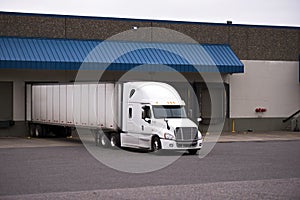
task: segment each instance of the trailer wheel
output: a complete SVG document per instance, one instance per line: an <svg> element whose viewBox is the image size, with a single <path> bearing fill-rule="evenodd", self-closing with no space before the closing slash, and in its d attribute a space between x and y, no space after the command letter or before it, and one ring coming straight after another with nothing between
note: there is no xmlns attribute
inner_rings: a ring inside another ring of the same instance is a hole
<svg viewBox="0 0 300 200"><path fill-rule="evenodd" d="M108 147L110 142L106 135L107 134L101 133L100 134L100 143L99 144L103 147Z"/></svg>
<svg viewBox="0 0 300 200"><path fill-rule="evenodd" d="M95 136L95 140L96 146L99 146L100 144L100 135L99 131L95 130L94 132Z"/></svg>
<svg viewBox="0 0 300 200"><path fill-rule="evenodd" d="M29 127L29 131L30 137L35 137L35 125L31 124Z"/></svg>
<svg viewBox="0 0 300 200"><path fill-rule="evenodd" d="M44 137L44 130L42 126L38 125L36 125L35 128L35 137Z"/></svg>
<svg viewBox="0 0 300 200"><path fill-rule="evenodd" d="M161 145L159 137L155 136L152 138L151 145L151 151L153 152L157 152L161 149Z"/></svg>
<svg viewBox="0 0 300 200"><path fill-rule="evenodd" d="M111 136L110 141L110 146L113 148L120 147L120 139L119 134L115 133L114 132Z"/></svg>

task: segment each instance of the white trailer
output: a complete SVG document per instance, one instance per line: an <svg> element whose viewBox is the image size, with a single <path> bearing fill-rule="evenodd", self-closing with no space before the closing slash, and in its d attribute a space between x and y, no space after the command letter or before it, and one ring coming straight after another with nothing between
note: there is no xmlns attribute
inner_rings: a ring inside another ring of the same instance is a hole
<svg viewBox="0 0 300 200"><path fill-rule="evenodd" d="M159 149L188 150L191 154L195 154L202 146L202 137L197 126L194 122L187 118L185 108L185 104L176 90L168 84L156 82L127 82L118 84L110 83L103 83L47 84L35 84L27 86L27 119L31 136L46 136L47 134L64 135L70 135L71 131L74 127L91 129L95 134L96 144L106 147L109 146L116 147L114 146L137 148L144 148L153 151L158 151Z"/></svg>

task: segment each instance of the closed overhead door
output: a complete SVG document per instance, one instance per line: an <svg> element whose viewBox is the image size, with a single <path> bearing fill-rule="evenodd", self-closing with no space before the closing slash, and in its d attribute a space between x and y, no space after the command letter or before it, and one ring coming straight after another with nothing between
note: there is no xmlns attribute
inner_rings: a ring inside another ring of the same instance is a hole
<svg viewBox="0 0 300 200"><path fill-rule="evenodd" d="M13 120L13 82L0 82L0 92L1 96L0 101L0 121L11 120Z"/></svg>

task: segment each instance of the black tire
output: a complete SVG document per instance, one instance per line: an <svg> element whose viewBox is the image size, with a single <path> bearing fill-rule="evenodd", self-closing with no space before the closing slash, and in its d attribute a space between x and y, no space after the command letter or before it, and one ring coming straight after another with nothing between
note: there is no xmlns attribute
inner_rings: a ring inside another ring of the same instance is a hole
<svg viewBox="0 0 300 200"><path fill-rule="evenodd" d="M98 131L94 131L95 136L95 140L96 146L100 146L100 132Z"/></svg>
<svg viewBox="0 0 300 200"><path fill-rule="evenodd" d="M191 155L196 155L198 151L198 149L188 149L188 153Z"/></svg>
<svg viewBox="0 0 300 200"><path fill-rule="evenodd" d="M66 131L66 137L68 137L72 138L72 128L68 127L67 127L65 131Z"/></svg>
<svg viewBox="0 0 300 200"><path fill-rule="evenodd" d="M107 136L107 135L103 133L99 133L100 137L99 135L100 139L99 137L100 141L99 139L99 146L106 148L109 147L110 143L110 141Z"/></svg>
<svg viewBox="0 0 300 200"><path fill-rule="evenodd" d="M44 128L40 125L36 125L35 128L35 137L44 137L45 135L45 134L44 131L45 133Z"/></svg>
<svg viewBox="0 0 300 200"><path fill-rule="evenodd" d="M52 126L47 126L47 130L46 130L48 134L48 136L53 137L57 137L57 135L55 131L55 128Z"/></svg>
<svg viewBox="0 0 300 200"><path fill-rule="evenodd" d="M151 152L158 152L161 148L161 143L159 137L155 136L152 138L151 145Z"/></svg>
<svg viewBox="0 0 300 200"><path fill-rule="evenodd" d="M60 137L66 138L67 136L67 128L63 127L59 127L58 126L57 131Z"/></svg>
<svg viewBox="0 0 300 200"><path fill-rule="evenodd" d="M67 127L60 126L56 126L57 125L53 126L49 126L48 129L49 133L51 133L51 135L55 135L54 136L59 138L63 138L67 137Z"/></svg>
<svg viewBox="0 0 300 200"><path fill-rule="evenodd" d="M115 133L114 132L111 136L110 141L110 145L113 149L114 148L120 147L120 138L119 134Z"/></svg>
<svg viewBox="0 0 300 200"><path fill-rule="evenodd" d="M35 137L35 125L31 124L29 127L29 136L31 137Z"/></svg>

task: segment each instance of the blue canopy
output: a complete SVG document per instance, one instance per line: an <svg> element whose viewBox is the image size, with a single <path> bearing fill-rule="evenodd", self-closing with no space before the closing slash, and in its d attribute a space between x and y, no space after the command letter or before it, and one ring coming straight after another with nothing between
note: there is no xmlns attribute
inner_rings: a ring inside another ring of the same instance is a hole
<svg viewBox="0 0 300 200"><path fill-rule="evenodd" d="M174 43L140 42L118 41L81 40L61 39L26 38L12 37L0 37L0 68L19 69L39 69L62 70L77 70L81 67L90 70L129 70L141 65L145 64L155 71L157 65L167 65L180 72L194 72L198 71L203 72L240 73L244 73L244 66L231 49L229 45L221 44L206 44Z"/></svg>

